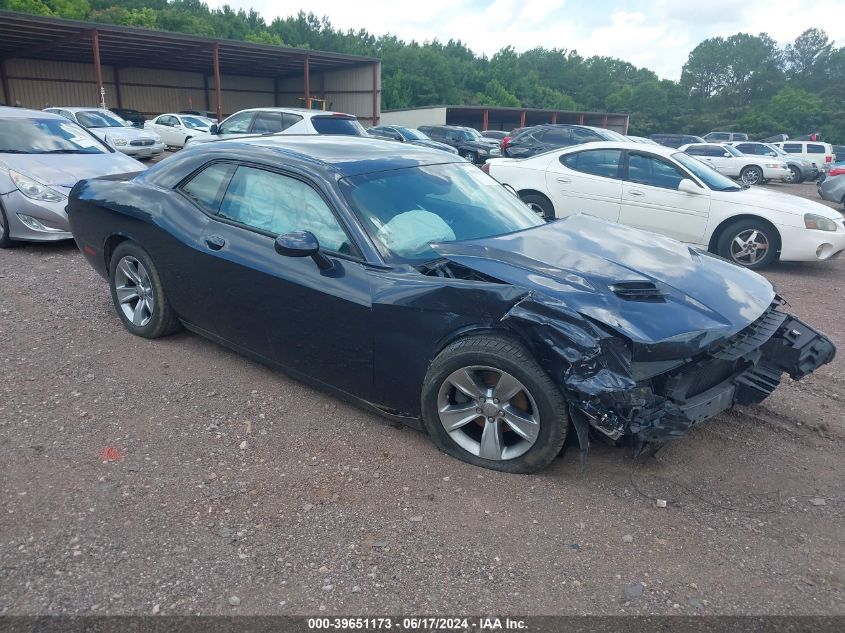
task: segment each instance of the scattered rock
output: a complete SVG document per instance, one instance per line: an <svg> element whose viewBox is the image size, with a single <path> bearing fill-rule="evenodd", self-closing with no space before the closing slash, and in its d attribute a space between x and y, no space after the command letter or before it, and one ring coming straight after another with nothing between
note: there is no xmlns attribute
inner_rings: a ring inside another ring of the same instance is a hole
<svg viewBox="0 0 845 633"><path fill-rule="evenodd" d="M815 498L811 498L809 501L811 505L816 506L825 506L826 502L824 498L821 498L817 497Z"/></svg>
<svg viewBox="0 0 845 633"><path fill-rule="evenodd" d="M699 610L704 608L704 602L699 598L693 597L688 600L688 604L692 607Z"/></svg>
<svg viewBox="0 0 845 633"><path fill-rule="evenodd" d="M239 446L240 450L244 450L247 448L248 444L246 440L245 440L241 442Z"/></svg>
<svg viewBox="0 0 845 633"><path fill-rule="evenodd" d="M314 505L310 503L307 503L303 505L303 511L307 512L314 508Z"/></svg>
<svg viewBox="0 0 845 633"><path fill-rule="evenodd" d="M388 546L388 541L384 540L380 540L372 543L371 547L374 548L384 548Z"/></svg>
<svg viewBox="0 0 845 633"><path fill-rule="evenodd" d="M152 614L155 615L159 613L160 611L160 604L155 604L152 609Z"/></svg>
<svg viewBox="0 0 845 633"><path fill-rule="evenodd" d="M640 582L634 582L625 585L624 590L624 597L629 600L631 599L638 598L643 596L644 589L644 585Z"/></svg>
<svg viewBox="0 0 845 633"><path fill-rule="evenodd" d="M423 516L421 515L417 515L419 516L414 516L409 518L410 521L415 522L419 522L423 521Z"/></svg>
<svg viewBox="0 0 845 633"><path fill-rule="evenodd" d="M231 606L239 606L241 603L241 599L237 596L231 596L228 601Z"/></svg>
<svg viewBox="0 0 845 633"><path fill-rule="evenodd" d="M318 571L323 574L328 573L329 569L325 566L321 566Z"/></svg>
<svg viewBox="0 0 845 633"><path fill-rule="evenodd" d="M667 501L663 499L656 499L655 504L656 507L661 508L666 508L667 506Z"/></svg>
<svg viewBox="0 0 845 633"><path fill-rule="evenodd" d="M327 584L322 587L322 590L328 592L328 591L332 591L334 587L332 584Z"/></svg>
<svg viewBox="0 0 845 633"><path fill-rule="evenodd" d="M634 542L633 541L633 536L629 534L627 534L622 537L623 542L628 543Z"/></svg>
<svg viewBox="0 0 845 633"><path fill-rule="evenodd" d="M351 588L352 593L359 593L361 590L361 588L357 585L356 585Z"/></svg>

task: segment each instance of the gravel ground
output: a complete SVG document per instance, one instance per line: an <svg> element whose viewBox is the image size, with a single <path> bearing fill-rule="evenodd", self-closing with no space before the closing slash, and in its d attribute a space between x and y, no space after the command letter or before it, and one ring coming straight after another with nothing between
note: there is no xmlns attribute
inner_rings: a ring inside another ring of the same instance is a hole
<svg viewBox="0 0 845 633"><path fill-rule="evenodd" d="M377 614L845 614L845 499L843 355L801 383L786 381L766 403L722 415L649 458L633 459L629 450L594 444L582 474L576 450L570 450L539 476L508 476L471 467L440 454L422 433L396 426L185 332L155 342L129 336L114 314L106 286L70 244L25 246L0 252L0 462L2 466L0 530L0 614ZM797 314L843 343L843 259L822 264L780 265L767 272ZM777 187L815 197L814 185ZM668 499L668 507L657 508L650 497Z"/></svg>

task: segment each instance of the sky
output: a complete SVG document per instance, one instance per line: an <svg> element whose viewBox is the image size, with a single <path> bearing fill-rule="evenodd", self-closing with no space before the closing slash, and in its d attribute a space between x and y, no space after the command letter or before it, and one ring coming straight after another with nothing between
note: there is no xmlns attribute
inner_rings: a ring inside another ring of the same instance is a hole
<svg viewBox="0 0 845 633"><path fill-rule="evenodd" d="M391 33L405 40L460 39L476 53L491 56L501 48L510 45L520 52L539 46L575 50L583 56L600 55L613 56L654 71L662 78L677 80L689 53L699 42L709 37L731 35L738 32L757 33L766 32L784 46L809 27L821 27L840 46L845 45L845 21L842 17L845 0L815 0L811 3L780 0L753 2L746 0L544 0L310 0L302 4L272 0L211 0L208 5L220 8L224 3L236 8L256 9L268 23L277 17L286 17L302 10L328 16L333 26L344 30L364 28L376 35Z"/></svg>

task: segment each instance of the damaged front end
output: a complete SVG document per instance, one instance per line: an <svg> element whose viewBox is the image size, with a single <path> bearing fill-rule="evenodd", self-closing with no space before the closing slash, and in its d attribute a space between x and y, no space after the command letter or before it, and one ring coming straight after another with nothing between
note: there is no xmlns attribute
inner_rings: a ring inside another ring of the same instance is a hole
<svg viewBox="0 0 845 633"><path fill-rule="evenodd" d="M538 359L563 388L569 400L573 420L582 448L586 447L588 425L613 440L629 435L638 452L647 444L664 442L684 435L691 426L708 419L736 404L746 405L759 403L772 393L785 373L797 380L833 359L836 349L829 339L798 319L779 310L783 303L778 297L757 319L735 334L700 346L701 337L692 332L685 340L650 344L633 343L604 325L572 310L558 300L530 292L506 314L502 321L535 343Z"/></svg>

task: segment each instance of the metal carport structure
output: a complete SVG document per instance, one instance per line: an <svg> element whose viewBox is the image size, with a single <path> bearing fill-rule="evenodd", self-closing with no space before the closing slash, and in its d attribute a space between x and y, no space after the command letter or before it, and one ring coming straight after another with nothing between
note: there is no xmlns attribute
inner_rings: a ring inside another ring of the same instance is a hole
<svg viewBox="0 0 845 633"><path fill-rule="evenodd" d="M0 101L12 105L18 102L27 107L45 107L45 99L60 94L41 83L87 84L91 90L65 90L81 103L54 103L48 105L92 105L100 103L105 92L108 104L120 107L131 107L153 114L173 107L143 108L127 101L127 88L141 88L133 93L139 95L160 89L190 89L189 101L194 94L205 96L193 108L216 111L220 119L226 112L225 93L253 93L256 102L252 106L294 106L300 97L325 96L334 97L333 106L375 123L379 121L380 60L375 58L196 36L170 32L51 18L0 10ZM243 94L230 100L244 107L249 98ZM147 93L147 103L156 104ZM90 68L90 76L85 76L85 68ZM228 113L243 107L230 107Z"/></svg>

